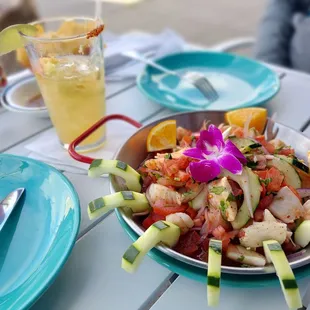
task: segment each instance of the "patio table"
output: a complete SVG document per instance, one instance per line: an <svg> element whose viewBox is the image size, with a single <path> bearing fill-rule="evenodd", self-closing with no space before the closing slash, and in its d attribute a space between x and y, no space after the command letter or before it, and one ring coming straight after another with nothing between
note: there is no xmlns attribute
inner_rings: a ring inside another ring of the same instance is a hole
<svg viewBox="0 0 310 310"><path fill-rule="evenodd" d="M79 194L81 211L81 223L79 235L71 255L56 280L37 302L32 306L32 310L47 310L51 309L60 310L88 310L110 309L123 310L150 309L155 310L182 309L207 309L206 288L203 284L175 274L157 263L147 256L135 274L128 274L120 267L122 255L129 245L131 241L120 225L114 213L109 214L96 221L89 221L86 210L88 202L97 197L109 193L108 178L91 179L84 175L69 173L63 173L71 181ZM278 73L286 73L280 92L266 105L271 116L276 111L276 120L293 128L302 131L310 137L309 75L278 67L270 66ZM49 119L41 119L7 111L0 107L0 152L28 156L29 152L24 146L48 130L53 130ZM107 83L107 113L123 113L145 124L174 112L150 101L139 92L134 82ZM254 310L262 309L267 310L282 310L287 308L279 285L272 288L249 288L243 289L222 286L219 310L241 310L245 309ZM299 286L303 295L310 279L310 275L299 282ZM126 124L120 122L117 130L125 132ZM18 78L20 74L10 77L10 81Z"/></svg>

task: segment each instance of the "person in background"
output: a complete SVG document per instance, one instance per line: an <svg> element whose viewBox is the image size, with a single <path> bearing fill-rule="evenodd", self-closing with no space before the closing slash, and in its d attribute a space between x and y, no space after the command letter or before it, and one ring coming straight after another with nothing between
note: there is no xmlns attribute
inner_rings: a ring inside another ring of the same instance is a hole
<svg viewBox="0 0 310 310"><path fill-rule="evenodd" d="M31 22L37 20L38 16L33 0L0 0L0 31L9 26L15 24L23 24ZM7 75L21 69L16 60L15 51L8 54L0 57L0 87L1 89L1 81L3 84L3 79L1 79L1 76L4 76L4 71Z"/></svg>
<svg viewBox="0 0 310 310"><path fill-rule="evenodd" d="M268 5L259 26L257 38L254 48L254 56L258 59L267 62L310 73L310 0L268 0Z"/></svg>

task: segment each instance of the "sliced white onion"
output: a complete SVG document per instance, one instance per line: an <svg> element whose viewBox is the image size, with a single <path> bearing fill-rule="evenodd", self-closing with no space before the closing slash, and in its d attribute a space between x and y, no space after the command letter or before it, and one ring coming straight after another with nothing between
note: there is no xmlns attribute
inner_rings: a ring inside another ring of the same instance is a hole
<svg viewBox="0 0 310 310"><path fill-rule="evenodd" d="M298 252L287 255L287 257L288 259L292 259L303 255L306 251L304 248L303 250L299 251Z"/></svg>
<svg viewBox="0 0 310 310"><path fill-rule="evenodd" d="M250 114L244 124L244 137L248 137L249 133L249 126L252 119L252 114Z"/></svg>
<svg viewBox="0 0 310 310"><path fill-rule="evenodd" d="M244 177L244 184L243 188L244 194L244 199L246 199L246 203L248 208L249 213L252 219L253 217L254 219L251 197L249 185L249 179L248 174L245 170Z"/></svg>
<svg viewBox="0 0 310 310"><path fill-rule="evenodd" d="M310 195L310 188L298 188L300 189L296 189L298 193L301 198L309 197Z"/></svg>
<svg viewBox="0 0 310 310"><path fill-rule="evenodd" d="M200 218L200 217L204 212L206 207L204 206L202 206L199 210L197 214L196 218Z"/></svg>
<svg viewBox="0 0 310 310"><path fill-rule="evenodd" d="M232 130L232 127L231 126L229 127L222 133L223 139L224 140L226 140L230 134Z"/></svg>
<svg viewBox="0 0 310 310"><path fill-rule="evenodd" d="M136 217L147 215L150 213L150 210L148 210L141 212L137 213L133 213L132 216L133 218Z"/></svg>

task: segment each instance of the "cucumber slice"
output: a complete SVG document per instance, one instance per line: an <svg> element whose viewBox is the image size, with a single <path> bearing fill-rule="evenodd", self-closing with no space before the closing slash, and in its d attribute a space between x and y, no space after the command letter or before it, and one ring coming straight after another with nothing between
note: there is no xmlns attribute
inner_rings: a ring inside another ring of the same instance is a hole
<svg viewBox="0 0 310 310"><path fill-rule="evenodd" d="M216 306L219 304L220 290L221 269L222 251L222 241L220 240L210 239L209 246L208 260L207 283L207 290L208 306Z"/></svg>
<svg viewBox="0 0 310 310"><path fill-rule="evenodd" d="M88 204L88 215L91 220L95 219L103 215L113 209L120 207L128 207L135 213L137 213L149 210L150 208L148 201L144 194L131 191L122 191L113 194L98 198L92 201Z"/></svg>
<svg viewBox="0 0 310 310"><path fill-rule="evenodd" d="M302 307L302 303L300 294L296 280L292 270L288 262L287 258L280 245L277 241L273 240L268 240L263 242L264 251L266 256L271 259L274 266L281 285L282 290L287 304L290 309L294 309Z"/></svg>
<svg viewBox="0 0 310 310"><path fill-rule="evenodd" d="M207 205L207 201L208 189L206 185L204 185L203 189L201 191L190 203L190 205L193 209L198 210L202 207Z"/></svg>
<svg viewBox="0 0 310 310"><path fill-rule="evenodd" d="M130 190L137 192L141 192L141 181L142 183L141 175L135 170L127 164L121 161L117 160L111 160L95 159L91 164L88 171L88 177L98 177L104 174L110 174L115 175L121 177L125 180L127 188Z"/></svg>
<svg viewBox="0 0 310 310"><path fill-rule="evenodd" d="M276 157L278 157L286 161L293 166L304 171L304 172L309 173L309 167L307 166L295 157L291 157L283 155L276 155Z"/></svg>
<svg viewBox="0 0 310 310"><path fill-rule="evenodd" d="M292 165L285 160L279 157L275 156L277 158L267 161L267 165L268 167L272 167L273 166L279 170L284 174L286 183L291 186L295 188L300 188L301 186L301 180L298 174Z"/></svg>
<svg viewBox="0 0 310 310"><path fill-rule="evenodd" d="M310 220L305 220L298 226L294 234L294 239L295 243L299 245L304 248L310 243Z"/></svg>
<svg viewBox="0 0 310 310"><path fill-rule="evenodd" d="M261 147L261 144L258 143L254 140L249 138L245 138L229 137L229 140L235 144L240 151L244 153L249 152L254 149Z"/></svg>
<svg viewBox="0 0 310 310"><path fill-rule="evenodd" d="M130 273L135 272L138 267L146 254L154 247L160 242L162 242L167 246L171 247L175 246L179 239L180 235L180 228L176 225L172 223L165 221L158 221L152 225L129 247L125 253L122 258L122 268L126 271Z"/></svg>
<svg viewBox="0 0 310 310"><path fill-rule="evenodd" d="M250 204L252 208L253 214L256 209L259 203L261 191L261 187L258 176L254 173L253 173L251 169L245 166L241 175L235 175L231 173L226 170L222 174L226 176L237 182L242 189L244 194L244 199L243 203L238 211L236 218L231 223L234 229L239 229L243 227L248 221L251 217L248 205Z"/></svg>

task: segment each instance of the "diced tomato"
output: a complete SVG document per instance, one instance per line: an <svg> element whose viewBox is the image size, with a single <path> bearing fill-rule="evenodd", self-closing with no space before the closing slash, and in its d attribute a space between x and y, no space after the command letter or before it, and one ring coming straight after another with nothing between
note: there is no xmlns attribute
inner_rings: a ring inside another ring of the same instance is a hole
<svg viewBox="0 0 310 310"><path fill-rule="evenodd" d="M257 208L263 210L267 209L271 204L274 198L272 194L266 196L261 199Z"/></svg>
<svg viewBox="0 0 310 310"><path fill-rule="evenodd" d="M292 155L293 155L295 154L295 150L290 148L285 148L283 149L278 152L278 154L287 156Z"/></svg>
<svg viewBox="0 0 310 310"><path fill-rule="evenodd" d="M197 191L199 187L199 184L195 182L191 179L189 179L186 183L185 187L188 189L192 190L193 191Z"/></svg>
<svg viewBox="0 0 310 310"><path fill-rule="evenodd" d="M177 181L174 180L170 178L169 178L162 177L157 180L157 183L168 187L173 189L174 191L174 187L181 187L185 185L185 182Z"/></svg>
<svg viewBox="0 0 310 310"><path fill-rule="evenodd" d="M243 192L239 184L236 182L230 179L228 179L230 185L232 189L232 193L235 197L243 194Z"/></svg>
<svg viewBox="0 0 310 310"><path fill-rule="evenodd" d="M238 234L238 237L241 238L245 236L245 234L244 230L240 230ZM248 225L244 226L244 228L248 226L251 226L253 224L253 220L251 225L246 224Z"/></svg>
<svg viewBox="0 0 310 310"><path fill-rule="evenodd" d="M265 137L264 135L259 135L254 138L260 143L262 143L266 142Z"/></svg>
<svg viewBox="0 0 310 310"><path fill-rule="evenodd" d="M185 135L187 136L184 136L180 142L180 146L182 147L186 147L191 145L192 141L192 140L191 136Z"/></svg>
<svg viewBox="0 0 310 310"><path fill-rule="evenodd" d="M149 217L147 217L143 220L142 225L145 229L149 228L152 224L156 222L161 220L165 220L165 216L161 216L156 214L153 212L152 212L147 216Z"/></svg>
<svg viewBox="0 0 310 310"><path fill-rule="evenodd" d="M266 187L264 183L262 183L261 186L262 187L261 196L260 195L261 199L265 197L267 192Z"/></svg>
<svg viewBox="0 0 310 310"><path fill-rule="evenodd" d="M237 128L233 130L231 134L237 137L237 138L241 138L245 135L244 134L243 128L239 127L237 127Z"/></svg>
<svg viewBox="0 0 310 310"><path fill-rule="evenodd" d="M185 170L188 166L190 162L190 159L189 158L185 156L183 156L179 157L178 159L176 159L178 166L180 170Z"/></svg>
<svg viewBox="0 0 310 310"><path fill-rule="evenodd" d="M269 184L267 186L267 191L270 192L276 192L280 190L282 183L284 179L284 175L276 168L274 167L272 167L268 170L267 175L267 179L269 179L271 180Z"/></svg>
<svg viewBox="0 0 310 310"><path fill-rule="evenodd" d="M234 231L226 232L226 230L221 226L219 226L212 231L212 235L217 239L222 241L222 245L223 251L226 251L228 246L231 241L231 239L235 238L238 235L239 231L235 230Z"/></svg>
<svg viewBox="0 0 310 310"><path fill-rule="evenodd" d="M190 178L191 177L190 174L189 174L184 171L181 170L179 171L175 174L175 178L179 179L182 182L187 182Z"/></svg>
<svg viewBox="0 0 310 310"><path fill-rule="evenodd" d="M267 142L265 143L267 144L263 145L270 154L274 154L275 150L275 148L271 143Z"/></svg>
<svg viewBox="0 0 310 310"><path fill-rule="evenodd" d="M170 160L166 160L163 164L163 172L165 175L170 177L177 173L179 170L178 164L176 159L172 159Z"/></svg>
<svg viewBox="0 0 310 310"><path fill-rule="evenodd" d="M265 147L265 148L270 154L274 154L275 150L275 149L274 145L270 143L265 140L265 136L261 135L260 136L256 136L256 138L255 138L261 145Z"/></svg>
<svg viewBox="0 0 310 310"><path fill-rule="evenodd" d="M188 256L191 256L195 254L199 248L199 243L201 238L199 234L195 231L190 231L184 235L181 236L178 243L175 248L176 251Z"/></svg>
<svg viewBox="0 0 310 310"><path fill-rule="evenodd" d="M197 215L197 211L192 208L193 207L188 207L185 211L186 215L187 213L193 220Z"/></svg>
<svg viewBox="0 0 310 310"><path fill-rule="evenodd" d="M178 141L181 141L183 137L187 135L189 136L191 135L191 131L180 126L178 126L176 130L177 138Z"/></svg>
<svg viewBox="0 0 310 310"><path fill-rule="evenodd" d="M265 179L267 178L267 174L268 170L253 170L254 173L260 177L258 178Z"/></svg>
<svg viewBox="0 0 310 310"><path fill-rule="evenodd" d="M296 227L296 223L294 222L292 223L287 223L287 228L291 231L295 231Z"/></svg>
<svg viewBox="0 0 310 310"><path fill-rule="evenodd" d="M257 208L254 213L254 221L257 222L262 222L264 219L264 210L259 208Z"/></svg>
<svg viewBox="0 0 310 310"><path fill-rule="evenodd" d="M153 211L158 215L167 216L167 215L179 212L185 212L186 208L187 210L187 205L173 206L166 207L164 206L157 206L156 203L153 207Z"/></svg>
<svg viewBox="0 0 310 310"><path fill-rule="evenodd" d="M265 256L265 252L263 248L264 247L257 247L256 250L256 252L264 256Z"/></svg>
<svg viewBox="0 0 310 310"><path fill-rule="evenodd" d="M221 240L223 236L226 232L226 231L223 227L219 225L219 226L215 228L212 232L212 235L216 238L220 240Z"/></svg>
<svg viewBox="0 0 310 310"><path fill-rule="evenodd" d="M294 245L291 241L291 240L287 238L285 242L282 244L282 248L285 253L287 254L291 254L296 252L302 248L298 245Z"/></svg>
<svg viewBox="0 0 310 310"><path fill-rule="evenodd" d="M154 183L154 180L149 175L145 177L144 176L143 181L142 190L145 191L146 191L147 188L153 183Z"/></svg>
<svg viewBox="0 0 310 310"><path fill-rule="evenodd" d="M203 221L199 218L195 219L194 220L194 226L198 227L202 226Z"/></svg>

